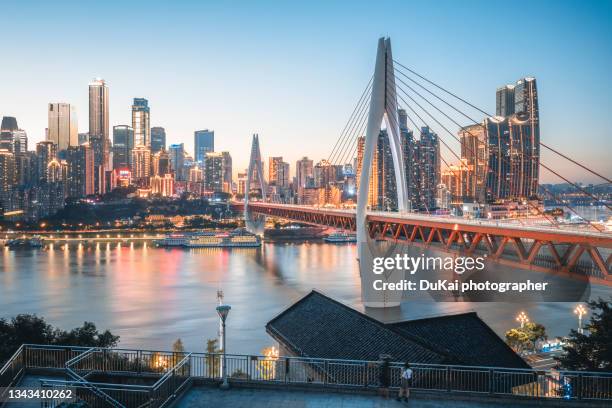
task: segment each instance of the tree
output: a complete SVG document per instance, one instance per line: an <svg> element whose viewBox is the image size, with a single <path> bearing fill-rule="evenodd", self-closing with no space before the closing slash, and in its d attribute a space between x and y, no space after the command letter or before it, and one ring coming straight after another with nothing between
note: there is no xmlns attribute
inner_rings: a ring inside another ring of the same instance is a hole
<svg viewBox="0 0 612 408"><path fill-rule="evenodd" d="M207 339L206 350L207 355L206 358L207 370L207 374L209 378L213 378L220 377L220 367L221 369L220 360L220 356L218 355L221 351L218 347L218 339Z"/></svg>
<svg viewBox="0 0 612 408"><path fill-rule="evenodd" d="M517 352L523 352L529 350L536 351L536 346L538 341L547 339L546 329L543 325L536 323L528 322L522 327L512 329L506 332L506 343Z"/></svg>
<svg viewBox="0 0 612 408"><path fill-rule="evenodd" d="M585 331L589 334L580 333L576 330L571 330L567 344L563 347L564 353L562 356L556 358L563 368L571 370L603 371L612 372L612 297L608 300L600 299L588 303L591 312L591 316L589 321L585 327Z"/></svg>
<svg viewBox="0 0 612 408"><path fill-rule="evenodd" d="M21 314L14 317L9 321L0 318L0 364L11 357L22 344L68 345L91 347L115 347L119 341L119 336L115 336L109 331L99 332L93 322L84 322L83 326L67 331L56 328L46 322L43 317L39 317L31 314Z"/></svg>
<svg viewBox="0 0 612 408"><path fill-rule="evenodd" d="M175 353L184 353L185 351L185 349L182 340L179 338L173 343L172 347L172 351Z"/></svg>

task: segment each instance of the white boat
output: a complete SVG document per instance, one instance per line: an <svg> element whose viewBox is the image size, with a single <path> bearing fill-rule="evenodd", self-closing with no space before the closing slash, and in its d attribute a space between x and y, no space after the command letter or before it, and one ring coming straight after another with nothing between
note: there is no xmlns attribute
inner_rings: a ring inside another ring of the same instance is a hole
<svg viewBox="0 0 612 408"><path fill-rule="evenodd" d="M357 242L357 238L355 233L339 232L335 232L328 235L328 236L324 238L324 241L331 243L353 243Z"/></svg>
<svg viewBox="0 0 612 408"><path fill-rule="evenodd" d="M201 235L195 236L188 240L184 246L190 248L240 247L257 247L261 246L261 241L259 236L250 233L242 229L238 229L228 233L222 233Z"/></svg>

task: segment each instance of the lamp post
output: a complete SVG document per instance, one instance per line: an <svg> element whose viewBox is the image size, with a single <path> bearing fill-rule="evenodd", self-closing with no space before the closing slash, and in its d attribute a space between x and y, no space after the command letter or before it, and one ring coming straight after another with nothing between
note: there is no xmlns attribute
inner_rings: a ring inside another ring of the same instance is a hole
<svg viewBox="0 0 612 408"><path fill-rule="evenodd" d="M529 319L526 313L524 312L520 312L516 319L519 323L520 321L521 328L524 328L525 323L529 322Z"/></svg>
<svg viewBox="0 0 612 408"><path fill-rule="evenodd" d="M582 319L583 316L586 315L587 311L585 307L581 304L579 304L574 310L574 315L575 313L578 317L578 333L583 334Z"/></svg>
<svg viewBox="0 0 612 408"><path fill-rule="evenodd" d="M220 387L222 389L229 389L229 384L227 376L226 353L226 320L230 310L231 310L231 306L227 305L220 305L215 308L221 320L222 326L222 340L223 358L222 373L223 381Z"/></svg>

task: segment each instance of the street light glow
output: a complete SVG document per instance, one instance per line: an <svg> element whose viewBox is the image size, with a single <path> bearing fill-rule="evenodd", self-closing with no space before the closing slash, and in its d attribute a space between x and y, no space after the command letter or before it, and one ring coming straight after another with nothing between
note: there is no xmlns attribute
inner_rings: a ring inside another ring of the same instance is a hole
<svg viewBox="0 0 612 408"><path fill-rule="evenodd" d="M525 323L529 322L529 319L527 315L524 311L521 311L517 317L516 320L521 323L521 328L524 328Z"/></svg>

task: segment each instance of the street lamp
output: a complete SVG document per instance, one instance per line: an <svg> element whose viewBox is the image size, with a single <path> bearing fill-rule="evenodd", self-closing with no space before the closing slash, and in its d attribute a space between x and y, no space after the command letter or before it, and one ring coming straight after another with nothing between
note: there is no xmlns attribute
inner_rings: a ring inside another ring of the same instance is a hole
<svg viewBox="0 0 612 408"><path fill-rule="evenodd" d="M222 372L223 382L220 387L222 389L228 389L229 385L227 376L226 353L226 320L229 313L231 309L231 305L220 305L215 308L221 320L222 326L222 339L223 361Z"/></svg>
<svg viewBox="0 0 612 408"><path fill-rule="evenodd" d="M578 315L578 333L583 334L582 320L583 316L587 314L587 311L585 307L581 304L579 304L574 310L574 314Z"/></svg>
<svg viewBox="0 0 612 408"><path fill-rule="evenodd" d="M529 319L526 313L524 312L520 312L516 319L519 323L520 321L521 328L524 328L525 323L529 322Z"/></svg>

